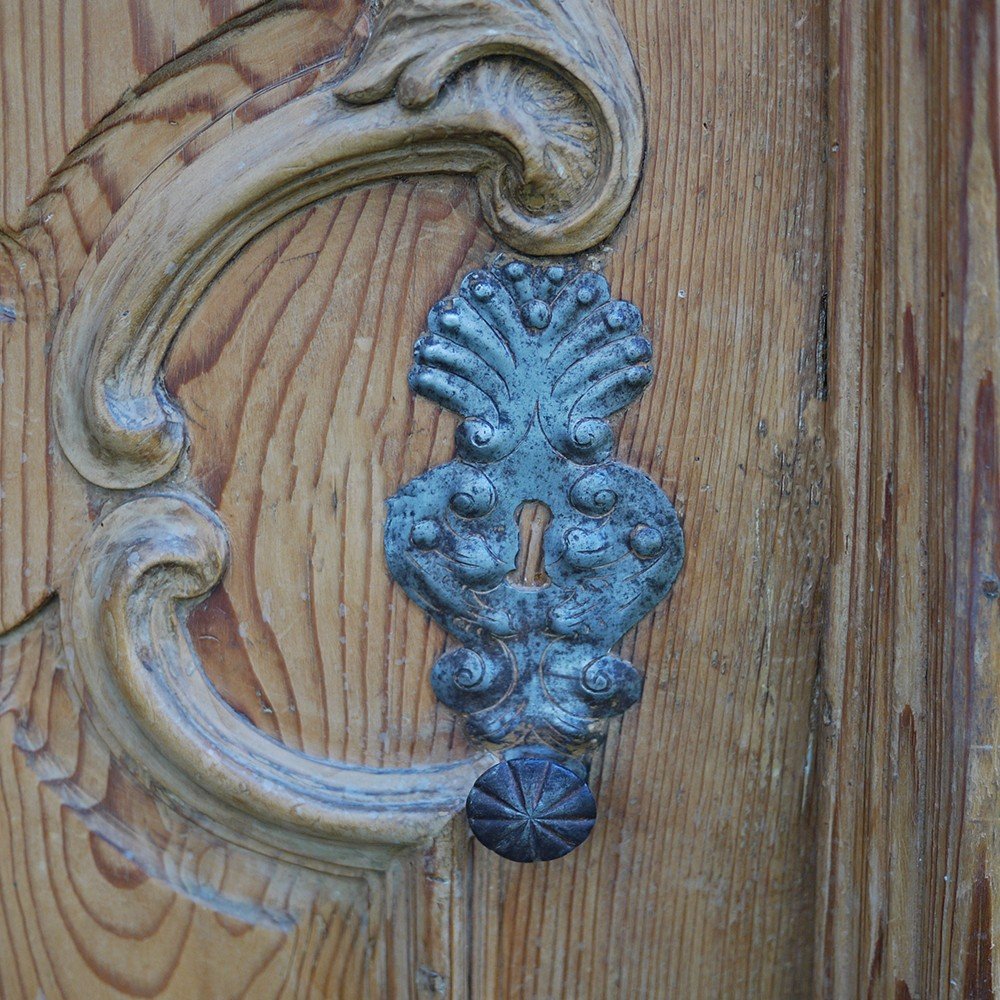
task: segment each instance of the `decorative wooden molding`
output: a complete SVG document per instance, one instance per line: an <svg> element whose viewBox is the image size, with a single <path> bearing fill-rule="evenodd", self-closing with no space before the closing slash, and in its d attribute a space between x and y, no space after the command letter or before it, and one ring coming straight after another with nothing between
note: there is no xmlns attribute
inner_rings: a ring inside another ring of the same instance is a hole
<svg viewBox="0 0 1000 1000"><path fill-rule="evenodd" d="M643 119L639 82L624 37L605 5L581 0L420 0L396 0L385 7L358 64L341 81L316 87L249 125L195 158L154 192L145 192L82 275L71 306L61 318L54 369L54 419L60 443L71 462L88 482L114 489L138 488L156 481L172 471L184 447L184 420L162 387L160 372L164 357L187 313L216 275L261 231L299 207L350 188L402 175L448 172L476 175L486 220L502 241L532 254L573 253L590 247L608 235L626 211L638 179L642 153Z"/></svg>
<svg viewBox="0 0 1000 1000"><path fill-rule="evenodd" d="M572 253L606 237L626 211L638 180L644 123L638 81L623 35L605 6L584 0L394 0L383 8L359 61L340 80L319 82L210 144L195 137L174 161L136 187L92 251L57 325L52 373L53 422L63 451L82 477L96 488L134 491L122 502L97 491L107 510L87 540L63 608L63 640L86 701L108 743L146 783L226 835L306 858L344 860L343 844L356 846L361 858L427 840L459 809L474 778L496 758L487 752L455 764L403 769L365 769L311 756L268 737L229 707L207 678L185 630L186 608L215 586L226 568L227 538L223 523L195 492L178 463L185 446L184 417L163 388L162 363L183 321L216 276L255 236L296 209L341 191L405 174L464 173L477 177L485 219L500 239L528 253Z"/></svg>
<svg viewBox="0 0 1000 1000"><path fill-rule="evenodd" d="M69 598L63 605L64 640L110 746L146 778L203 815L241 831L248 815L255 819L254 837L274 846L321 857L330 855L338 842L399 846L424 841L461 808L471 782L489 759L405 770L362 768L308 755L274 740L237 713L215 691L194 654L185 627L186 607L209 591L223 575L227 559L226 530L210 508L189 495L151 493L125 502L100 519L82 554Z"/></svg>

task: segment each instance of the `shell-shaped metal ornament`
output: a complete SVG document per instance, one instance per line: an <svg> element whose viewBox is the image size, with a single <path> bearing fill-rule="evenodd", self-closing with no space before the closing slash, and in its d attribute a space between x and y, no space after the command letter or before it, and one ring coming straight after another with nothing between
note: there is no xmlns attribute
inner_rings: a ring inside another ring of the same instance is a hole
<svg viewBox="0 0 1000 1000"><path fill-rule="evenodd" d="M412 599L462 644L440 656L431 673L437 698L466 716L470 736L502 747L538 743L566 755L587 754L603 738L605 720L626 710L642 693L642 677L632 665L611 652L613 646L667 595L682 566L684 547L680 523L671 501L647 475L610 458L614 438L607 418L637 398L652 379L651 348L635 305L613 299L601 274L513 260L467 274L457 296L436 304L428 316L427 332L416 342L409 382L412 390L464 418L456 431L456 459L413 479L389 500L384 549L390 570ZM543 502L552 516L542 540L546 586L527 588L509 580L519 554L518 512L526 502ZM540 858L551 853L539 828L529 838ZM499 820L481 817L471 825L478 836L481 824Z"/></svg>

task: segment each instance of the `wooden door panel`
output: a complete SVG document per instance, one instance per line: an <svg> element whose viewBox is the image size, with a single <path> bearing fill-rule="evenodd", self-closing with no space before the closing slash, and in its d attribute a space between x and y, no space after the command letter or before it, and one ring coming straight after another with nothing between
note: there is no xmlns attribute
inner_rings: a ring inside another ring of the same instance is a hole
<svg viewBox="0 0 1000 1000"><path fill-rule="evenodd" d="M826 548L826 473L822 432L821 312L824 193L821 72L825 26L821 9L807 5L619 5L617 15L630 33L650 111L647 156L636 204L612 242L606 269L615 292L637 303L651 328L657 375L643 399L624 413L617 454L661 483L682 512L688 557L673 595L623 643L624 655L646 669L644 698L610 732L595 784L602 819L584 848L553 866L512 867L492 857L475 855L473 893L488 915L475 926L473 954L488 996L797 996L808 990L813 867L810 715L821 626L821 584Z"/></svg>
<svg viewBox="0 0 1000 1000"><path fill-rule="evenodd" d="M612 0L480 0L207 2L0 0L0 338L0 997L992 997L995 616L996 306L995 4L894 4ZM383 558L384 501L416 476L453 458L456 419L412 393L406 378L428 309L500 253L562 259L606 274L613 295L637 305L653 346L653 383L614 423L617 459L646 473L672 499L683 522L687 561L670 597L625 637L617 651L646 675L642 701L610 725L590 771L600 820L581 848L550 864L513 865L472 839L460 807L475 775L495 759L433 695L430 668L452 641L392 580ZM473 47L465 69L438 57L451 44Z"/></svg>
<svg viewBox="0 0 1000 1000"><path fill-rule="evenodd" d="M192 469L232 534L234 550L228 580L196 612L190 627L208 675L255 724L310 752L373 766L409 766L468 755L454 716L436 703L423 671L411 667L426 660L443 639L386 574L380 545L384 502L402 482L450 455L454 423L428 405L414 406L405 382L413 345L400 331L420 329L428 306L449 288L456 275L483 261L488 245L473 197L462 181L431 181L383 186L317 205L271 229L215 283L188 322L171 355L166 381L188 414L198 415L191 441Z"/></svg>

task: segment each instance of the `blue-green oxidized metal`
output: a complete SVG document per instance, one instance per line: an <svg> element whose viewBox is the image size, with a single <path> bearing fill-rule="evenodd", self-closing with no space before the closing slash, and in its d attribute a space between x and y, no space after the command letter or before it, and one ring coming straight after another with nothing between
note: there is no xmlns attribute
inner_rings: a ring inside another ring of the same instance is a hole
<svg viewBox="0 0 1000 1000"><path fill-rule="evenodd" d="M389 500L384 542L389 569L413 600L463 644L441 655L431 673L435 693L444 704L467 715L470 736L501 745L542 744L568 754L588 751L601 739L603 721L626 710L642 693L642 677L630 663L612 654L610 649L668 594L683 561L683 538L676 512L666 495L644 473L610 458L614 437L606 419L639 396L651 380L651 348L635 305L612 299L606 280L598 273L511 261L466 275L458 295L435 305L428 316L428 331L416 342L409 382L412 390L465 418L456 432L456 459L415 478ZM519 551L518 511L528 500L544 502L552 514L542 542L547 586L525 587L509 581Z"/></svg>

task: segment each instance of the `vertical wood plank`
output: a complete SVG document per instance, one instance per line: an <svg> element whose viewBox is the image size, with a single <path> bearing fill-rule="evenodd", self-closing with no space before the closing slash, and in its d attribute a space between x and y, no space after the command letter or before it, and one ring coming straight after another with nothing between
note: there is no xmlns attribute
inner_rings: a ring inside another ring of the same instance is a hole
<svg viewBox="0 0 1000 1000"><path fill-rule="evenodd" d="M824 658L819 896L815 990L821 996L993 997L996 959L992 949L997 869L997 689L1000 684L1000 618L997 605L998 453L995 374L1000 368L1000 268L997 243L997 185L1000 169L997 99L997 9L995 3L841 2L831 4L831 148L835 156L830 202L831 305L829 438L834 469L833 565Z"/></svg>
<svg viewBox="0 0 1000 1000"><path fill-rule="evenodd" d="M615 7L637 57L646 92L650 129L644 178L632 213L612 241L606 264L614 292L639 304L650 330L656 375L649 389L622 419L617 454L661 483L683 512L688 559L671 597L623 643L623 653L646 672L644 699L616 725L594 770L600 820L589 842L571 856L543 867L514 868L474 848L474 978L482 997L798 997L810 990L814 831L810 719L822 617L821 593L828 533L822 420L824 383L821 325L823 290L825 12L815 4L758 2L667 4L621 0Z"/></svg>

